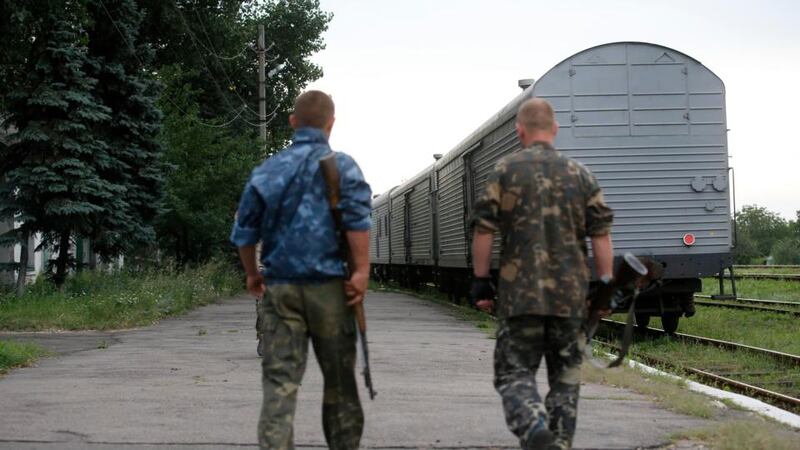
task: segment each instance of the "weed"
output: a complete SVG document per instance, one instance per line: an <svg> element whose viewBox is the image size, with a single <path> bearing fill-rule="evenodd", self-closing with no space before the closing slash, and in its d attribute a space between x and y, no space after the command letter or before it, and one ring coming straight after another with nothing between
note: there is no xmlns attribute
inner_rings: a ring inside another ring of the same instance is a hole
<svg viewBox="0 0 800 450"><path fill-rule="evenodd" d="M796 432L792 432L772 423L754 418L750 420L729 422L698 430L680 432L671 438L676 439L689 439L707 442L713 449L726 450L742 450L759 449L782 450L796 449L799 437Z"/></svg>
<svg viewBox="0 0 800 450"><path fill-rule="evenodd" d="M210 263L203 266L177 271L173 269L134 271L123 270L111 273L84 271L69 278L61 290L56 290L48 281L37 281L30 286L24 296L18 298L10 294L0 295L0 329L11 330L65 329L69 330L92 329L112 329L151 325L164 317L183 313L197 306L207 304L221 297L230 295L242 290L241 278L229 265L222 263Z"/></svg>
<svg viewBox="0 0 800 450"><path fill-rule="evenodd" d="M600 369L585 363L582 368L582 377L583 381L602 384L629 389L652 398L671 410L684 414L705 418L714 417L716 412L707 397L692 392L685 389L685 381L662 375L645 373L639 370L624 366L619 368L611 369Z"/></svg>
<svg viewBox="0 0 800 450"><path fill-rule="evenodd" d="M800 281L792 280L739 279L736 282L738 296L744 298L751 298L800 302ZM702 280L702 293L709 295L717 294L719 290L719 284L717 279L713 278L706 278ZM726 293L730 293L730 283L726 280L725 285Z"/></svg>
<svg viewBox="0 0 800 450"><path fill-rule="evenodd" d="M36 344L27 342L17 342L0 340L0 374L4 374L13 368L28 366L41 357L51 355L50 351Z"/></svg>

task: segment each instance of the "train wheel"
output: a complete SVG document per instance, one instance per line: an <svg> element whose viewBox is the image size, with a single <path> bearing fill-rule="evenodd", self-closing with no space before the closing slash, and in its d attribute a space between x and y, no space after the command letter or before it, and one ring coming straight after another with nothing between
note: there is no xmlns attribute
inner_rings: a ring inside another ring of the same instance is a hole
<svg viewBox="0 0 800 450"><path fill-rule="evenodd" d="M681 314L682 313L668 312L664 312L661 317L662 325L665 332L669 334L673 334L676 332Z"/></svg>
<svg viewBox="0 0 800 450"><path fill-rule="evenodd" d="M635 314L636 327L637 331L644 332L648 326L650 321L650 315L646 313L642 313L640 314Z"/></svg>

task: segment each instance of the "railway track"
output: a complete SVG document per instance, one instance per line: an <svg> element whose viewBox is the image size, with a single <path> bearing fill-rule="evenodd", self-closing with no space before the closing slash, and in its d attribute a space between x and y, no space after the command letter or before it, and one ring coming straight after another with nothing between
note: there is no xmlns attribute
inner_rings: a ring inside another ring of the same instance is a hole
<svg viewBox="0 0 800 450"><path fill-rule="evenodd" d="M746 273L742 274L738 273L734 275L734 279L766 279L770 280L793 281L800 281L800 274L786 274L764 273Z"/></svg>
<svg viewBox="0 0 800 450"><path fill-rule="evenodd" d="M771 390L770 389L730 378L737 373L717 373L703 368L681 365L673 361L667 361L648 355L636 352L636 357L655 365L667 367L693 375L698 378L743 394L756 397L766 402L795 412L800 411L800 398ZM727 341L675 332L672 336L685 342L718 347L728 350L740 350L765 355L782 365L796 368L800 367L800 356L790 354ZM644 331L648 337L662 337L668 334L662 330L647 327ZM624 329L625 323L607 319L603 319L603 324L618 330ZM613 347L618 349L615 345L598 339L604 345ZM789 382L787 387L794 388L797 383Z"/></svg>
<svg viewBox="0 0 800 450"><path fill-rule="evenodd" d="M771 312L800 316L800 303L771 300L750 299L738 298L734 300L724 301L714 300L712 296L695 294L695 304L705 306L744 310ZM782 306L786 308L779 308Z"/></svg>

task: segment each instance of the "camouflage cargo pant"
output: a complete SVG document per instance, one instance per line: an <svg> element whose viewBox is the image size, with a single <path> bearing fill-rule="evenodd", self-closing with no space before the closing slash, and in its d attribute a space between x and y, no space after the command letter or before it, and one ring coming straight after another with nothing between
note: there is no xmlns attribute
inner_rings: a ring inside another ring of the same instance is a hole
<svg viewBox="0 0 800 450"><path fill-rule="evenodd" d="M261 306L261 331L264 342L262 366L263 402L258 428L259 446L263 449L293 449L293 423L298 389L306 366L309 337L324 377L323 427L328 447L332 449L352 450L358 448L363 428L363 414L359 400L355 376L356 340L353 310L346 306L342 281L337 280L323 283L298 285L288 284L268 285Z"/></svg>
<svg viewBox="0 0 800 450"><path fill-rule="evenodd" d="M580 382L580 368L585 340L580 320L545 316L519 316L500 321L498 325L496 346L494 358L495 377L494 382L497 392L501 395L508 428L519 438L523 449L532 434L546 426L553 432L555 439L554 448L569 449L571 445L575 430ZM543 403L537 390L535 376L543 355L546 360L550 390Z"/></svg>

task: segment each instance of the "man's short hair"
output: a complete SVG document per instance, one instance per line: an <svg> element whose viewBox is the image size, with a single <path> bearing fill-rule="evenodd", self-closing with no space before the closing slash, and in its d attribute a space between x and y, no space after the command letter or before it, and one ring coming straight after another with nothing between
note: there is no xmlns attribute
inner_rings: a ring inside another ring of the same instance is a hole
<svg viewBox="0 0 800 450"><path fill-rule="evenodd" d="M537 98L531 98L523 103L519 108L515 121L528 131L551 131L555 122L554 111L551 104L545 100Z"/></svg>
<svg viewBox="0 0 800 450"><path fill-rule="evenodd" d="M324 128L329 122L334 115L335 111L334 103L329 95L321 91L315 90L311 90L303 93L296 98L294 105L294 115L297 122L297 127L303 127Z"/></svg>

